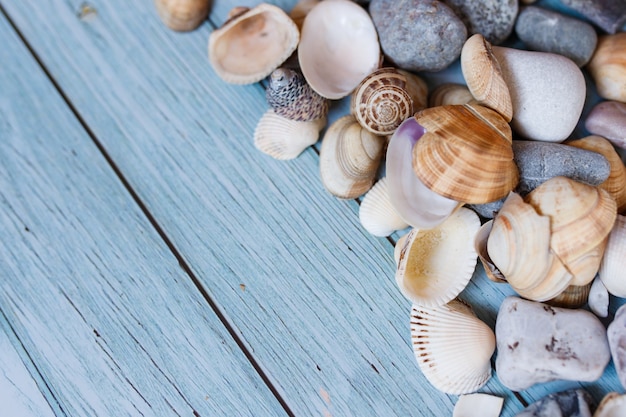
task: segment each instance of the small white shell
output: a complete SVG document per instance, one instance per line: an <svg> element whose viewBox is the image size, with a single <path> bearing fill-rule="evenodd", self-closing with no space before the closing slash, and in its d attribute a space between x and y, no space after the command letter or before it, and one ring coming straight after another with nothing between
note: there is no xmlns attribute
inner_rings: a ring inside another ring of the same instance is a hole
<svg viewBox="0 0 626 417"><path fill-rule="evenodd" d="M481 226L479 217L476 213L469 209L462 207L436 228L425 230L413 229L409 234L401 250L396 275L396 281L403 295L417 305L432 307L444 305L456 297L466 287L472 276L476 265L477 257L473 242L476 234Z"/></svg>
<svg viewBox="0 0 626 417"><path fill-rule="evenodd" d="M593 417L622 417L626 416L626 394L621 394L621 395L616 392L610 392L603 398L595 412Z"/></svg>
<svg viewBox="0 0 626 417"><path fill-rule="evenodd" d="M626 297L626 268L624 268L624 259L626 259L626 216L618 215L609 236L600 267L599 276L609 293L619 297Z"/></svg>
<svg viewBox="0 0 626 417"><path fill-rule="evenodd" d="M491 328L475 316L469 307L458 300L452 300L449 304L434 308L430 308L413 305L412 309L410 330L415 357L423 374L434 387L448 394L465 394L474 392L481 388L491 377L491 366L490 359L495 350L495 336Z"/></svg>
<svg viewBox="0 0 626 417"><path fill-rule="evenodd" d="M257 125L254 134L254 143L256 148L262 152L278 160L287 160L294 159L308 147L316 143L319 138L319 133L324 127L326 123L326 118L318 119L310 121L294 121L278 115L270 109L262 116Z"/></svg>
<svg viewBox="0 0 626 417"><path fill-rule="evenodd" d="M599 277L596 277L593 282L591 286L587 302L589 307L593 313L600 317L608 317L609 294L606 288Z"/></svg>
<svg viewBox="0 0 626 417"><path fill-rule="evenodd" d="M329 99L338 99L349 95L366 75L378 68L380 61L380 47L376 30L370 16L365 9L352 1L344 0L325 0L314 6L307 15L302 26L300 43L298 47L298 57L302 71L307 81L318 94Z"/></svg>
<svg viewBox="0 0 626 417"><path fill-rule="evenodd" d="M454 408L452 417L499 417L503 405L504 399L496 396L483 393L474 393L460 396Z"/></svg>
<svg viewBox="0 0 626 417"><path fill-rule="evenodd" d="M388 236L394 232L408 227L408 225L397 213L390 201L386 176L380 179L364 197L359 208L359 218L362 225L368 232L375 236L381 237Z"/></svg>

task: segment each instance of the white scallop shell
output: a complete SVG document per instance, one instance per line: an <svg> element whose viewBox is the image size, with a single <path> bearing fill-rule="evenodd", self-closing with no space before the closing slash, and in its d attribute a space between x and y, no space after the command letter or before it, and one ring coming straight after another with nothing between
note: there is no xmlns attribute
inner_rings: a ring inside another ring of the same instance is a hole
<svg viewBox="0 0 626 417"><path fill-rule="evenodd" d="M383 177L366 193L361 203L359 210L359 218L362 225L372 235L381 237L388 236L397 230L401 230L407 228L408 224L399 216L390 201L386 177Z"/></svg>
<svg viewBox="0 0 626 417"><path fill-rule="evenodd" d="M400 252L400 257L395 277L398 286L404 296L417 305L432 307L444 305L456 297L466 287L472 276L476 265L477 255L473 242L480 227L480 220L477 214L469 209L462 207L436 228L424 230L413 229L409 234Z"/></svg>
<svg viewBox="0 0 626 417"><path fill-rule="evenodd" d="M316 143L319 138L319 133L324 127L326 123L326 118L309 121L294 121L278 115L271 108L262 116L257 125L254 134L254 143L257 149L266 154L278 160L285 160L294 159L308 147Z"/></svg>
<svg viewBox="0 0 626 417"><path fill-rule="evenodd" d="M616 392L610 392L604 397L595 412L593 417L622 417L626 415L626 394L621 394L621 395Z"/></svg>
<svg viewBox="0 0 626 417"><path fill-rule="evenodd" d="M609 236L600 267L599 276L609 293L619 297L626 297L626 268L624 268L624 259L626 259L626 216L618 215Z"/></svg>
<svg viewBox="0 0 626 417"><path fill-rule="evenodd" d="M482 393L474 393L460 396L454 408L452 417L499 417L500 415L504 400L503 398L488 394Z"/></svg>
<svg viewBox="0 0 626 417"><path fill-rule="evenodd" d="M458 300L453 300L449 303L440 307L430 308L413 305L412 309L410 330L415 357L423 374L434 387L448 394L465 394L474 392L481 388L491 377L491 366L490 359L495 350L495 336L491 328L475 316L469 307Z"/></svg>
<svg viewBox="0 0 626 417"><path fill-rule="evenodd" d="M314 6L304 19L298 49L298 59L304 76L311 87L321 96L331 99L338 99L349 95L366 75L378 68L380 61L380 47L376 30L370 16L365 9L352 1L344 0L325 0Z"/></svg>

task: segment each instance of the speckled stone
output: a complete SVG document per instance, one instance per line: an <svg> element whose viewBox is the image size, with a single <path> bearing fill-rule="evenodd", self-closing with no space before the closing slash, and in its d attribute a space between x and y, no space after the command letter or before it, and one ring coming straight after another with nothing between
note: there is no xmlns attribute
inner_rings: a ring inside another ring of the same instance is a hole
<svg viewBox="0 0 626 417"><path fill-rule="evenodd" d="M514 417L591 417L594 402L591 396L585 391L581 389L574 389L551 394L533 403L519 413Z"/></svg>
<svg viewBox="0 0 626 417"><path fill-rule="evenodd" d="M444 3L434 0L371 0L369 7L369 11L377 31L382 50L386 58L397 67L410 71L438 71L444 69L459 57L461 49L467 37L467 29L459 17Z"/></svg>
<svg viewBox="0 0 626 417"><path fill-rule="evenodd" d="M450 6L466 25L468 30L469 35L479 33L492 44L500 44L512 33L519 8L517 0L442 0L449 6Z"/></svg>
<svg viewBox="0 0 626 417"><path fill-rule="evenodd" d="M555 380L594 381L600 378L611 358L605 327L594 314L586 310L552 307L547 304L525 300L517 297L506 297L498 312L495 329L497 345L496 372L499 380L508 388L515 391L524 390L535 384Z"/></svg>
<svg viewBox="0 0 626 417"><path fill-rule="evenodd" d="M594 106L585 121L585 127L591 134L602 136L609 140L612 144L619 148L626 149L626 103L614 101L603 101Z"/></svg>
<svg viewBox="0 0 626 417"><path fill-rule="evenodd" d="M598 153L557 143L533 141L513 140L514 160L519 170L520 180L514 191L524 196L549 179L558 176L564 176L593 186L597 186L606 180L610 174L610 164L604 156ZM504 199L489 203L471 206L478 214L486 218L493 218L495 214L502 206Z"/></svg>
<svg viewBox="0 0 626 417"><path fill-rule="evenodd" d="M586 86L584 77L579 67L569 59L557 54L522 50L497 46L493 46L492 50L500 65L503 77L509 89L513 107L513 117L511 124L514 131L525 138L550 142L560 142L568 138L578 123L586 97Z"/></svg>
<svg viewBox="0 0 626 417"><path fill-rule="evenodd" d="M626 0L560 0L563 5L567 6L580 13L606 32L612 34L617 32L626 21Z"/></svg>
<svg viewBox="0 0 626 417"><path fill-rule="evenodd" d="M523 7L520 12L515 27L516 33L529 49L559 54L570 58L580 67L584 66L590 59L595 49L597 42L597 35L595 29L589 24L580 20L566 16L562 14L534 6Z"/></svg>
<svg viewBox="0 0 626 417"><path fill-rule="evenodd" d="M615 366L618 377L623 387L626 389L626 305L622 305L617 311L613 320L609 325L607 329L607 335L609 343L611 355Z"/></svg>

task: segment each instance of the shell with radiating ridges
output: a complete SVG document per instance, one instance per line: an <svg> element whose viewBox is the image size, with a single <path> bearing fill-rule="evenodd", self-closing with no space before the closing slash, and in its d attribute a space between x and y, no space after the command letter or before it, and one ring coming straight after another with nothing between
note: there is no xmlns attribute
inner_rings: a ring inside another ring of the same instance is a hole
<svg viewBox="0 0 626 417"><path fill-rule="evenodd" d="M388 236L395 231L404 229L409 226L398 214L391 203L388 190L388 185L386 177L382 177L367 193L364 197L359 208L359 218L362 225L372 235L381 237Z"/></svg>
<svg viewBox="0 0 626 417"><path fill-rule="evenodd" d="M364 77L379 67L381 56L377 33L371 18L365 9L352 1L344 0L326 0L315 5L308 13L302 26L301 39L298 49L298 57L302 71L307 81L316 92L329 99L338 99L349 95Z"/></svg>
<svg viewBox="0 0 626 417"><path fill-rule="evenodd" d="M299 121L291 120L276 114L271 108L261 118L257 124L253 137L255 147L262 152L278 160L287 160L294 159L308 147L314 144L318 141L320 131L326 126L326 118L323 118L310 121Z"/></svg>
<svg viewBox="0 0 626 417"><path fill-rule="evenodd" d="M171 29L177 31L190 31L195 29L207 18L210 7L210 0L155 0L155 4L158 15L164 24Z"/></svg>
<svg viewBox="0 0 626 417"><path fill-rule="evenodd" d="M301 121L307 121L324 118L328 115L328 100L312 90L300 72L286 68L278 68L271 73L268 86L266 90L266 98L270 107L279 115L292 120Z"/></svg>
<svg viewBox="0 0 626 417"><path fill-rule="evenodd" d="M475 100L466 85L451 83L445 83L439 85L431 92L428 103L428 107L433 107L447 105L460 105L467 104Z"/></svg>
<svg viewBox="0 0 626 417"><path fill-rule="evenodd" d="M624 262L626 258L626 216L618 215L609 236L599 271L599 276L609 293L619 297L626 297L626 270Z"/></svg>
<svg viewBox="0 0 626 417"><path fill-rule="evenodd" d="M433 107L425 109L414 116L417 122L426 129L426 133L419 139L413 148L413 169L418 178L431 190L443 196L460 202L478 204L494 201L506 196L518 184L519 172L513 159L512 134L509 124L497 113L483 106L468 104Z"/></svg>
<svg viewBox="0 0 626 417"><path fill-rule="evenodd" d="M478 215L470 209L461 207L440 225L436 228L425 230L412 229L401 248L398 265L395 276L397 284L404 296L415 304L432 307L445 304L456 297L466 287L472 276L476 265L477 256L473 244L474 238L480 227L480 221Z"/></svg>
<svg viewBox="0 0 626 417"><path fill-rule="evenodd" d="M513 111L512 102L509 89L503 77L499 62L492 52L490 43L480 34L474 34L465 43L462 49L461 56L461 69L469 90L478 102L496 111L502 115L508 123L512 120Z"/></svg>
<svg viewBox="0 0 626 417"><path fill-rule="evenodd" d="M593 281L592 281L584 285L570 285L562 292L555 297L545 302L547 304L556 307L569 308L573 309L580 308L587 303Z"/></svg>
<svg viewBox="0 0 626 417"><path fill-rule="evenodd" d="M252 8L239 7L235 9L230 18L219 28L212 32L209 38L209 60L214 70L224 81L234 84L248 84L256 82L268 76L272 71L280 66L296 49L300 38L299 30L291 18L279 7L264 2Z"/></svg>
<svg viewBox="0 0 626 417"><path fill-rule="evenodd" d="M495 350L495 336L491 328L475 316L470 307L457 299L439 307L427 307L416 305L412 306L410 330L414 353L419 367L429 382L436 388L448 394L465 394L477 391L491 378L491 366L490 359Z"/></svg>
<svg viewBox="0 0 626 417"><path fill-rule="evenodd" d="M324 135L320 152L320 174L322 182L327 191L339 198L346 199L353 199L360 196L370 190L374 183L383 156L385 142L384 138L373 134L362 127L352 115L347 115L332 123Z"/></svg>
<svg viewBox="0 0 626 417"><path fill-rule="evenodd" d="M626 84L623 79L626 79L626 32L622 32L611 35L600 36L594 53L587 67L594 80L599 95L605 99L626 102Z"/></svg>

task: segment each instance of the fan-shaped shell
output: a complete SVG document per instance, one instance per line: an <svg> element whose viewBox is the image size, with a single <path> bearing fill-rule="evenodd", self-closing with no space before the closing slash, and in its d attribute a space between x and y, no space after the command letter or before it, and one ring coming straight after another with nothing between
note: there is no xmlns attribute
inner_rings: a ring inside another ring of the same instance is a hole
<svg viewBox="0 0 626 417"><path fill-rule="evenodd" d="M432 307L443 305L456 297L466 286L470 280L475 268L477 256L473 244L474 238L480 227L480 221L476 213L466 208L461 207L440 225L433 229L423 230L413 229L409 234L400 252L400 256L396 273L396 281L403 295L415 304Z"/></svg>
<svg viewBox="0 0 626 417"><path fill-rule="evenodd" d="M622 32L611 35L600 36L594 53L587 67L595 82L599 95L605 99L626 102L626 85L623 80L626 76L626 32Z"/></svg>
<svg viewBox="0 0 626 417"><path fill-rule="evenodd" d="M616 392L610 392L603 398L595 412L593 417L621 417L626 416L626 394L619 394Z"/></svg>
<svg viewBox="0 0 626 417"><path fill-rule="evenodd" d="M569 285L565 290L555 297L546 301L546 304L557 307L570 308L575 309L581 307L587 303L593 281L583 285Z"/></svg>
<svg viewBox="0 0 626 417"><path fill-rule="evenodd" d="M415 173L425 185L435 192L443 196L460 202L478 204L494 201L506 196L518 184L519 174L513 158L511 129L504 119L494 111L480 105L451 105L425 109L414 116L417 122L425 128L426 132L413 148L413 168Z"/></svg>
<svg viewBox="0 0 626 417"><path fill-rule="evenodd" d="M302 74L294 70L286 68L278 68L272 72L269 78L269 84L266 90L266 97L269 105L277 114L292 120L303 121L308 121L318 119L325 118L328 113L328 100L322 97L310 88Z"/></svg>
<svg viewBox="0 0 626 417"><path fill-rule="evenodd" d="M307 81L316 92L329 99L338 99L349 95L364 77L380 66L380 49L377 33L369 15L359 4L346 0L325 0L314 6L307 15L302 26L301 39L298 49L298 57L302 71Z"/></svg>
<svg viewBox="0 0 626 417"><path fill-rule="evenodd" d="M294 159L308 147L316 143L319 138L319 132L326 126L326 118L318 119L310 121L294 121L278 115L270 108L261 118L258 123L254 132L254 141L255 147L264 153L278 160L285 160Z"/></svg>
<svg viewBox="0 0 626 417"><path fill-rule="evenodd" d="M469 307L458 300L452 300L447 304L437 307L427 307L416 305L412 307L410 328L414 353L419 367L430 383L439 390L449 394L464 394L474 392L481 388L491 377L491 368L490 359L495 350L495 335L487 325L475 316Z"/></svg>
<svg viewBox="0 0 626 417"><path fill-rule="evenodd" d="M432 107L448 105L460 105L467 104L475 100L468 88L465 85L453 83L444 83L435 88L431 93L429 99L428 107Z"/></svg>
<svg viewBox="0 0 626 417"><path fill-rule="evenodd" d="M566 144L576 147L596 152L604 156L610 164L610 173L608 178L599 186L608 192L615 200L620 213L626 211L626 167L620 156L616 151L612 144L606 139L600 136L591 135L587 137L569 142Z"/></svg>
<svg viewBox="0 0 626 417"><path fill-rule="evenodd" d="M236 84L248 84L256 82L268 76L271 72L282 64L295 50L299 41L299 31L292 19L278 6L262 3L253 8L237 8L233 16L221 27L212 32L209 38L209 60L216 73L226 82Z"/></svg>
<svg viewBox="0 0 626 417"><path fill-rule="evenodd" d="M371 132L378 135L390 135L406 119L414 114L413 101L406 89L406 77L395 69L386 67L377 70L365 77L356 88L351 99L351 112L362 126Z"/></svg>
<svg viewBox="0 0 626 417"><path fill-rule="evenodd" d="M359 208L359 218L362 225L372 235L381 237L391 235L394 231L403 229L409 226L398 214L391 203L388 190L388 185L386 177L383 177L370 189L364 197Z"/></svg>
<svg viewBox="0 0 626 417"><path fill-rule="evenodd" d="M503 77L499 62L492 52L490 43L480 34L474 34L465 43L462 49L461 56L461 64L462 72L468 87L472 95L479 103L488 107L500 113L507 122L511 122L513 113L512 102L509 89Z"/></svg>
<svg viewBox="0 0 626 417"><path fill-rule="evenodd" d="M348 199L353 199L367 192L373 185L383 155L385 142L384 138L375 135L361 127L352 115L347 115L337 120L330 125L323 138L320 153L320 173L322 182L327 191L339 198Z"/></svg>
<svg viewBox="0 0 626 417"><path fill-rule="evenodd" d="M618 215L609 236L599 271L599 276L607 290L612 294L619 297L626 297L626 272L624 260L626 259L626 216Z"/></svg>
<svg viewBox="0 0 626 417"><path fill-rule="evenodd" d="M155 4L157 12L163 23L172 30L179 31L190 31L195 29L205 20L208 15L210 7L210 0L155 0Z"/></svg>

